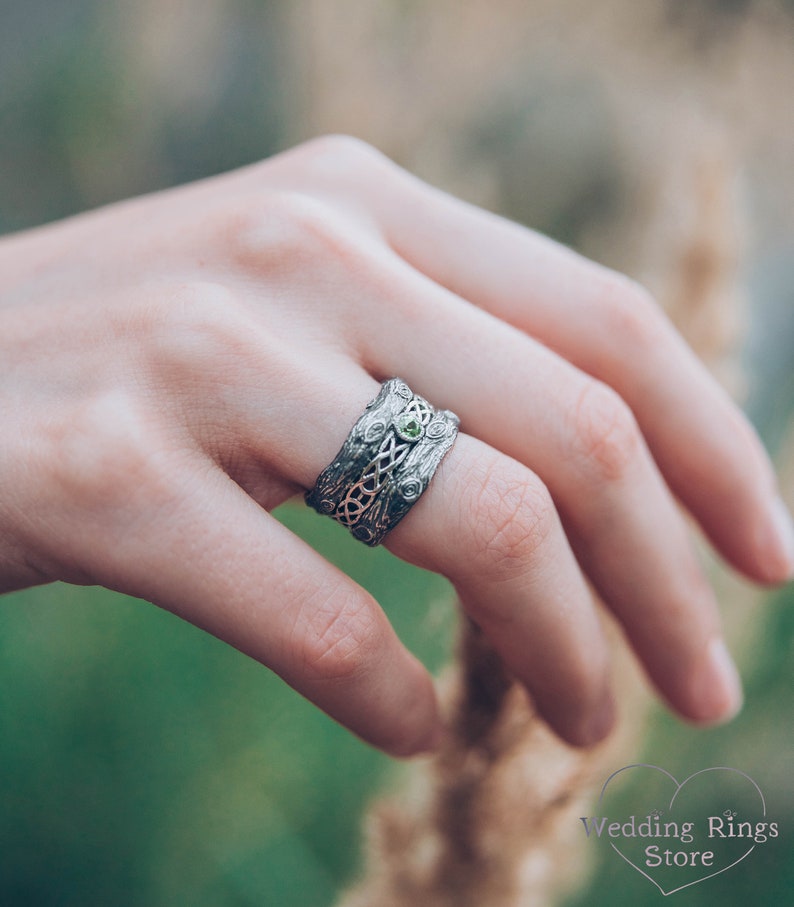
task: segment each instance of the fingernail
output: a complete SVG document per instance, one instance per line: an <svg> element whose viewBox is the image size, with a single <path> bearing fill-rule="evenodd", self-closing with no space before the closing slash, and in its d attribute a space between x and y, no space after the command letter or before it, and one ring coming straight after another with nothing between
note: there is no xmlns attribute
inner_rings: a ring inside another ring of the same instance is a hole
<svg viewBox="0 0 794 907"><path fill-rule="evenodd" d="M781 498L776 498L771 508L771 524L773 528L773 550L775 557L776 575L785 580L791 580L794 576L794 523L786 505Z"/></svg>
<svg viewBox="0 0 794 907"><path fill-rule="evenodd" d="M585 741L587 745L593 745L603 740L612 728L615 720L615 709L613 697L609 694L602 699L600 703L588 717L584 730Z"/></svg>
<svg viewBox="0 0 794 907"><path fill-rule="evenodd" d="M722 639L714 639L708 644L704 660L696 677L695 689L696 719L708 723L721 723L729 721L739 712L743 703L742 685L736 666Z"/></svg>
<svg viewBox="0 0 794 907"><path fill-rule="evenodd" d="M447 737L447 732L446 728L442 723L438 723L435 727L427 742L427 745L424 751L428 753L434 753L441 749L442 746Z"/></svg>
<svg viewBox="0 0 794 907"><path fill-rule="evenodd" d="M417 741L413 742L407 746L401 744L390 749L390 754L400 758L409 758L415 756L419 756L432 754L438 751L441 747L446 737L446 730L443 724L439 722L434 725L430 730Z"/></svg>

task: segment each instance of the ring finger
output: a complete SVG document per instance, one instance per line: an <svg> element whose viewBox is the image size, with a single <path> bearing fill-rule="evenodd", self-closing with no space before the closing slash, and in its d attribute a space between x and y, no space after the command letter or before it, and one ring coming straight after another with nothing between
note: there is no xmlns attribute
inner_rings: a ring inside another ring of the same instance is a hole
<svg viewBox="0 0 794 907"><path fill-rule="evenodd" d="M541 713L559 734L574 744L590 744L604 736L612 722L606 650L591 597L546 487L528 468L477 439L462 434L442 463L425 494L388 539L388 546L402 558L445 575L456 585L463 601L518 679L530 690ZM266 456L281 463L287 479L311 488L322 469L334 458L350 428L379 389L376 380L344 356L325 356L321 367L308 360L293 366L293 388L311 385L313 403L303 419L289 421L286 400L284 418L274 420L289 429L266 432L270 446ZM238 424L234 436L249 435L249 445L262 444L262 425L251 422L246 430ZM258 385L269 386L265 374Z"/></svg>

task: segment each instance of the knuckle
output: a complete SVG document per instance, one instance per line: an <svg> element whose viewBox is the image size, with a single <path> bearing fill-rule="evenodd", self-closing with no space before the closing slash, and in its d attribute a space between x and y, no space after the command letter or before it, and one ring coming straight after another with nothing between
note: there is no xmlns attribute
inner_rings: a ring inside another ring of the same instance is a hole
<svg viewBox="0 0 794 907"><path fill-rule="evenodd" d="M575 457L583 466L586 473L600 481L617 481L621 479L638 454L641 444L641 436L630 408L612 389L597 381L589 381L580 396L574 411L573 441Z"/></svg>
<svg viewBox="0 0 794 907"><path fill-rule="evenodd" d="M125 512L145 495L148 502L159 494L157 488L166 488L168 471L158 453L160 447L154 440L153 426L139 408L124 393L110 391L87 400L70 410L68 416L51 422L47 431L45 480L52 493L51 501L85 512L118 514Z"/></svg>
<svg viewBox="0 0 794 907"><path fill-rule="evenodd" d="M305 603L298 616L295 631L299 636L302 663L310 673L325 681L340 681L349 680L366 672L372 661L380 641L380 634L370 618L369 606L363 596L324 590L321 602L313 599Z"/></svg>
<svg viewBox="0 0 794 907"><path fill-rule="evenodd" d="M554 505L544 484L527 470L502 460L492 463L485 473L486 478L475 498L471 519L479 558L476 567L480 573L501 578L508 578L515 574L524 574L530 561L547 538L554 524Z"/></svg>
<svg viewBox="0 0 794 907"><path fill-rule="evenodd" d="M313 139L303 145L300 150L312 164L326 171L330 169L340 173L356 176L364 168L370 168L387 160L382 153L363 140L347 134L331 133Z"/></svg>
<svg viewBox="0 0 794 907"><path fill-rule="evenodd" d="M253 352L256 332L254 321L232 292L223 285L207 281L191 281L168 288L159 294L157 301L149 304L140 317L141 324L136 325L136 336L142 338L156 374L160 374L171 386L181 386L175 382L197 373L218 374L218 368L231 361L238 361Z"/></svg>
<svg viewBox="0 0 794 907"><path fill-rule="evenodd" d="M270 191L257 209L232 214L223 228L223 241L230 252L230 256L235 265L244 271L253 273L269 281L277 281L295 274L322 269L326 274L329 263L337 261L347 263L360 257L359 243L348 219L330 203L303 191L289 190Z"/></svg>
<svg viewBox="0 0 794 907"><path fill-rule="evenodd" d="M619 339L622 348L641 352L656 347L664 330L664 319L661 310L648 290L640 284L632 279L616 272L608 272L599 282L596 292L602 318L609 336Z"/></svg>

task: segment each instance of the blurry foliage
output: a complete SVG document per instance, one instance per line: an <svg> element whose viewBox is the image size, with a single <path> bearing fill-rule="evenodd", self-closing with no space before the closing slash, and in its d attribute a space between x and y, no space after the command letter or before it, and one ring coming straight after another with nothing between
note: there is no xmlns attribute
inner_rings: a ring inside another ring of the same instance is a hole
<svg viewBox="0 0 794 907"><path fill-rule="evenodd" d="M56 586L6 596L0 614L0 905L150 907L248 905L284 907L331 904L340 884L352 875L360 836L360 812L390 762L340 728L264 668L220 642L163 611L104 590ZM428 664L436 668L448 658L452 616L450 593L444 580L401 563L381 549L361 558L358 546L341 528L293 505L285 505L279 516L347 570L382 602L402 638Z"/></svg>
<svg viewBox="0 0 794 907"><path fill-rule="evenodd" d="M171 0L125 4L119 0L70 0L62 5L40 0L0 1L0 231L19 229L121 198L205 176L258 160L283 147L290 66L282 43L284 6L273 0L236 1L226 13L213 4L193 5ZM223 16L218 28L212 10Z"/></svg>
<svg viewBox="0 0 794 907"><path fill-rule="evenodd" d="M715 905L789 905L794 887L794 861L791 856L794 839L794 787L791 782L791 758L794 747L794 731L790 723L791 692L794 687L794 588L787 589L767 604L767 621L754 649L761 655L742 667L746 701L743 712L729 726L694 732L668 714L658 714L644 748L636 761L660 765L676 776L679 782L698 770L721 765L737 768L756 780L764 793L769 820L779 822L781 836L756 849L742 866L674 894L678 907L711 907ZM633 868L621 862L605 840L588 842L591 859L595 853L596 869L586 891L566 901L566 907L631 907L654 903L663 896ZM622 793L628 816L632 805L642 799L642 789L631 785Z"/></svg>

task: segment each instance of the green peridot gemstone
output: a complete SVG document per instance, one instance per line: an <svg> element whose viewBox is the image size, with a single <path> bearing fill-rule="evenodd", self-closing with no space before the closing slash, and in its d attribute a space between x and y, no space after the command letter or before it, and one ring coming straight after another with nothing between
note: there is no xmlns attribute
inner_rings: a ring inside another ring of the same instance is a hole
<svg viewBox="0 0 794 907"><path fill-rule="evenodd" d="M395 425L396 430L399 436L405 440L410 441L416 440L421 437L423 431L423 427L421 423L413 414L407 413L403 413L397 419Z"/></svg>

